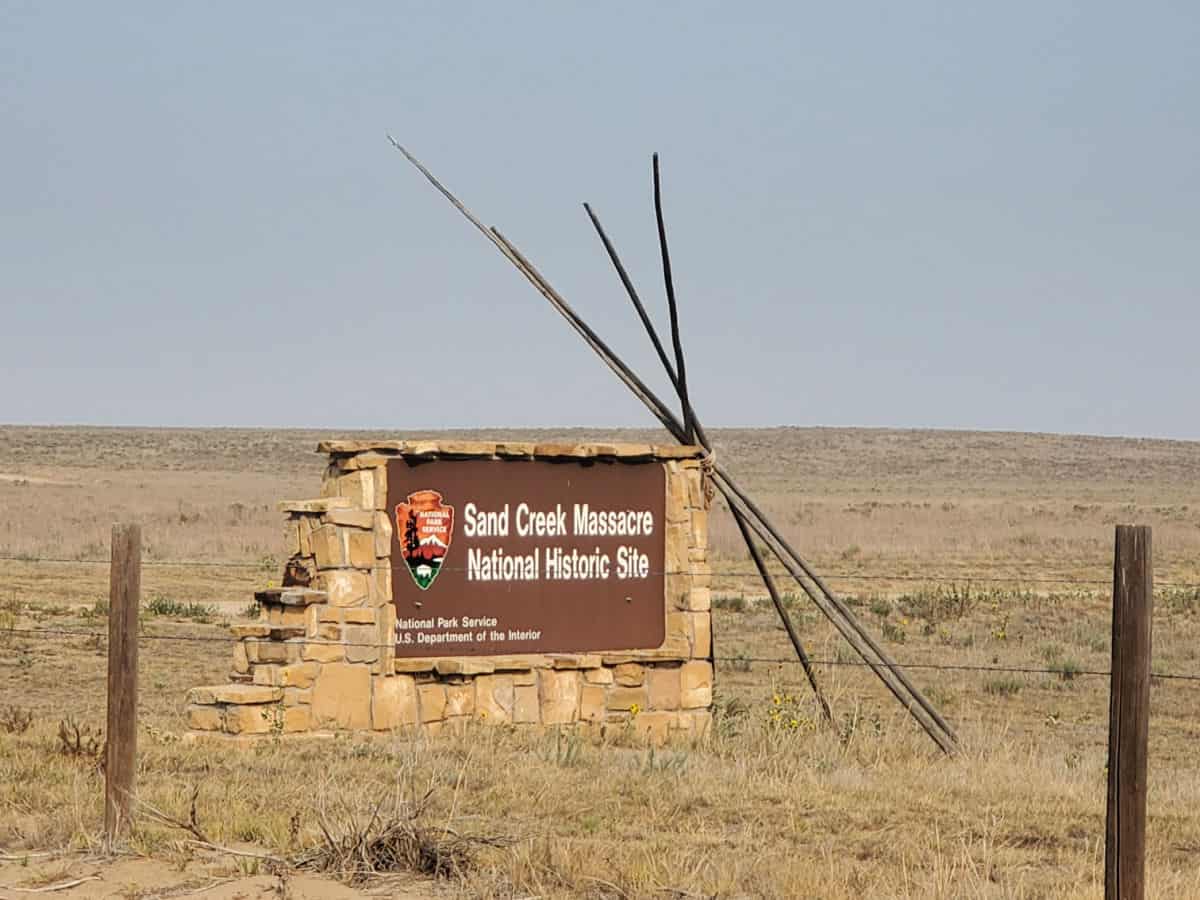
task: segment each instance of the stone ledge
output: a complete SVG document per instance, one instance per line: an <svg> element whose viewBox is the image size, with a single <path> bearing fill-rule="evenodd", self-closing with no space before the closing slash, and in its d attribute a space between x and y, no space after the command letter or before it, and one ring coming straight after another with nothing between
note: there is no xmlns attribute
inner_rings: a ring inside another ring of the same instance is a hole
<svg viewBox="0 0 1200 900"><path fill-rule="evenodd" d="M292 513L326 513L335 509L349 509L354 505L349 497L327 497L318 499L296 500L286 500L279 503L278 508L281 512Z"/></svg>
<svg viewBox="0 0 1200 900"><path fill-rule="evenodd" d="M282 700L282 689L275 687L247 684L225 684L227 685L205 686L190 689L187 696L188 702L195 705L213 705L220 704L241 705L273 703Z"/></svg>
<svg viewBox="0 0 1200 900"><path fill-rule="evenodd" d="M311 604L328 602L328 592L304 588L292 588L272 588L254 592L255 600L261 604L278 604L286 606L306 606Z"/></svg>
<svg viewBox="0 0 1200 900"><path fill-rule="evenodd" d="M319 442L318 452L343 457L372 453L401 458L407 457L426 458L433 456L472 458L525 459L531 458L572 459L607 458L644 460L661 459L702 459L706 454L702 447L691 445L656 445L632 443L556 443L407 440L328 440ZM306 512L327 511L305 508L295 509L291 507L314 501L292 502L284 511Z"/></svg>
<svg viewBox="0 0 1200 900"><path fill-rule="evenodd" d="M469 675L527 671L536 669L589 670L598 668L611 657L607 654L593 653L586 654L572 653L568 654L538 654L462 657L396 657L393 666L395 672L405 674L433 672L443 675L458 674ZM669 650L654 649L641 651L621 651L621 660L632 654L639 660L684 662L692 657L686 654L681 655Z"/></svg>

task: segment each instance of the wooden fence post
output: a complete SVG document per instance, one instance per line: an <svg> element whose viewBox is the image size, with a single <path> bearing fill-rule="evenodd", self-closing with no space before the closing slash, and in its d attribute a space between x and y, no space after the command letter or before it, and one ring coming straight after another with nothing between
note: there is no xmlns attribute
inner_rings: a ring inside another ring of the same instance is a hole
<svg viewBox="0 0 1200 900"><path fill-rule="evenodd" d="M1151 527L1120 525L1116 529L1114 570L1105 870L1105 900L1142 900L1144 894L1145 841L1153 579Z"/></svg>
<svg viewBox="0 0 1200 900"><path fill-rule="evenodd" d="M107 850L129 828L136 769L137 719L138 616L140 601L141 529L137 524L112 526L108 644L106 747L105 758L105 841Z"/></svg>

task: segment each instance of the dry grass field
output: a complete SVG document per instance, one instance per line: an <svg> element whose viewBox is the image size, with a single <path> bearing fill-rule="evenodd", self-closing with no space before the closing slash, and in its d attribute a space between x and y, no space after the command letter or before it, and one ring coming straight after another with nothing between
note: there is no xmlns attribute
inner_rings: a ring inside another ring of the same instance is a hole
<svg viewBox="0 0 1200 900"><path fill-rule="evenodd" d="M277 500L315 494L324 462L313 450L323 432L2 427L0 433L0 645L0 884L36 887L100 872L105 878L53 896L178 896L238 876L242 897L393 896L553 897L1096 898L1101 896L1108 679L1087 673L1107 669L1113 524L1130 521L1154 526L1156 577L1154 671L1200 673L1200 443L1015 434L825 429L730 430L716 433L718 455L912 674L957 728L965 750L947 760L886 697L804 599L791 606L834 708L836 729L822 722L797 666L784 662L790 649L738 542L734 524L718 512L712 526L718 711L713 733L698 743L653 750L619 736L598 747L569 736L484 728L431 740L394 736L313 742L267 741L252 752L220 751L181 743L183 696L189 686L224 681L230 659L223 626L246 613L253 590L278 577L283 534ZM88 634L28 635L30 629L103 633L110 523L141 521L145 535L140 787L143 801L183 819L198 785L197 820L214 843L284 856L318 843L320 816L341 822L380 803L401 813L428 793L421 827L500 839L475 848L452 877L417 883L338 886L249 857L211 857L188 843L183 832L142 818L121 872L93 857L102 820L102 778L88 752L67 754L57 732L65 716L94 729L103 724L105 640ZM1152 687L1148 860L1150 897L1200 898L1200 682L1156 678ZM554 437L659 440L652 432L573 432ZM22 863L25 851L81 851ZM487 433L502 438L550 437L550 432ZM985 670L931 669L922 665L975 665Z"/></svg>

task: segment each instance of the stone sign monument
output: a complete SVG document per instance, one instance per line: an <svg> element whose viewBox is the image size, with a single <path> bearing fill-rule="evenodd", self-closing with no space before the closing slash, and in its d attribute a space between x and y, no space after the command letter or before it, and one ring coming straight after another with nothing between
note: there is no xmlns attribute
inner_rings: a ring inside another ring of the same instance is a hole
<svg viewBox="0 0 1200 900"><path fill-rule="evenodd" d="M237 640L229 685L192 689L187 710L191 736L235 740L274 734L459 727L468 722L577 727L601 736L612 728L631 729L659 742L673 734L698 735L710 722L712 680L709 570L706 556L709 495L702 448L627 444L565 445L444 441L328 441L318 447L330 457L319 500L286 502L288 552L282 588L256 593L263 614L259 623L231 626Z"/></svg>

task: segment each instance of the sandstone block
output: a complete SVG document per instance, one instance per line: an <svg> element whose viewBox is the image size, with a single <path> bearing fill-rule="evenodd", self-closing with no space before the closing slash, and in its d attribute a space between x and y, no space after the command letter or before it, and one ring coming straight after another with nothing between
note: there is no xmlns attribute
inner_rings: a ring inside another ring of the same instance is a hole
<svg viewBox="0 0 1200 900"><path fill-rule="evenodd" d="M697 509L706 509L708 504L703 485L703 477L700 468L692 468L685 471L688 489L688 506Z"/></svg>
<svg viewBox="0 0 1200 900"><path fill-rule="evenodd" d="M580 710L579 717L582 722L599 722L604 720L606 701L604 685L585 683L581 689Z"/></svg>
<svg viewBox="0 0 1200 900"><path fill-rule="evenodd" d="M386 467L374 468L374 497L376 510L387 510L387 505L388 477Z"/></svg>
<svg viewBox="0 0 1200 900"><path fill-rule="evenodd" d="M511 674L512 679L515 686L537 685L537 672L529 668L529 670L523 670L513 671Z"/></svg>
<svg viewBox="0 0 1200 900"><path fill-rule="evenodd" d="M445 717L446 699L446 693L445 686L436 682L417 685L421 718L422 723L441 721Z"/></svg>
<svg viewBox="0 0 1200 900"><path fill-rule="evenodd" d="M474 680L463 684L447 685L446 690L446 704L444 713L447 718L461 716L468 716L474 714L476 687Z"/></svg>
<svg viewBox="0 0 1200 900"><path fill-rule="evenodd" d="M307 661L284 666L278 670L278 683L281 687L306 689L311 687L320 672L320 665L314 661Z"/></svg>
<svg viewBox="0 0 1200 900"><path fill-rule="evenodd" d="M703 509L692 510L690 516L691 530L690 541L691 547L700 548L706 548L708 544L708 511Z"/></svg>
<svg viewBox="0 0 1200 900"><path fill-rule="evenodd" d="M583 676L586 683L600 685L605 685L614 683L615 678L612 668L599 667L592 669L584 670Z"/></svg>
<svg viewBox="0 0 1200 900"><path fill-rule="evenodd" d="M686 609L692 611L707 611L711 609L711 589L708 587L694 587L686 594Z"/></svg>
<svg viewBox="0 0 1200 900"><path fill-rule="evenodd" d="M306 637L315 637L320 624L320 612L323 605L314 605L306 608L305 613L305 620L304 624Z"/></svg>
<svg viewBox="0 0 1200 900"><path fill-rule="evenodd" d="M224 720L225 732L232 734L264 734L270 732L276 720L279 707L273 704L246 705L230 706L226 708Z"/></svg>
<svg viewBox="0 0 1200 900"><path fill-rule="evenodd" d="M613 445L609 448L614 456L625 459L640 458L648 458L653 456L653 448L650 444L630 443L622 443Z"/></svg>
<svg viewBox="0 0 1200 900"><path fill-rule="evenodd" d="M678 658L685 659L691 656L690 631L691 631L688 613L673 611L666 614L666 636L663 646L659 649L665 654L669 654Z"/></svg>
<svg viewBox="0 0 1200 900"><path fill-rule="evenodd" d="M600 656L595 654L559 654L551 657L551 666L556 669L592 669L602 665Z"/></svg>
<svg viewBox="0 0 1200 900"><path fill-rule="evenodd" d="M657 710L674 710L679 708L681 697L681 682L680 669L675 666L657 666L650 669L648 675L648 696L650 708Z"/></svg>
<svg viewBox="0 0 1200 900"><path fill-rule="evenodd" d="M376 506L376 490L375 475L386 471L382 469L360 469L336 477L336 492L338 496L350 499L352 507L364 510L374 510Z"/></svg>
<svg viewBox="0 0 1200 900"><path fill-rule="evenodd" d="M189 705L186 710L188 726L190 729L202 731L221 731L223 727L223 713L221 707L208 705Z"/></svg>
<svg viewBox="0 0 1200 900"><path fill-rule="evenodd" d="M537 684L514 686L514 701L512 721L518 724L532 724L540 721L540 708Z"/></svg>
<svg viewBox="0 0 1200 900"><path fill-rule="evenodd" d="M374 535L369 531L354 530L346 532L346 538L348 545L348 555L350 567L368 570L374 566L376 560Z"/></svg>
<svg viewBox="0 0 1200 900"><path fill-rule="evenodd" d="M373 526L375 517L374 511L359 509L339 509L332 510L323 517L324 523L356 529L370 530Z"/></svg>
<svg viewBox="0 0 1200 900"><path fill-rule="evenodd" d="M263 623L256 623L252 624L235 624L230 626L230 632L239 639L249 637L253 638L258 637L267 637L270 632L270 625Z"/></svg>
<svg viewBox="0 0 1200 900"><path fill-rule="evenodd" d="M342 568L347 565L347 550L344 538L344 530L334 525L327 524L314 529L311 539L318 570Z"/></svg>
<svg viewBox="0 0 1200 900"><path fill-rule="evenodd" d="M234 705L272 703L281 700L282 694L279 688L246 684L227 684L229 685L209 686L192 688L188 693L188 703L201 705L224 704Z"/></svg>
<svg viewBox="0 0 1200 900"><path fill-rule="evenodd" d="M274 641L258 641L248 647L248 655L252 662L263 664L282 664L289 662L289 649L287 643Z"/></svg>
<svg viewBox="0 0 1200 900"><path fill-rule="evenodd" d="M664 577L664 591L667 603L666 604L668 609L684 610L688 609L688 594L692 587L693 582L690 574L672 574Z"/></svg>
<svg viewBox="0 0 1200 900"><path fill-rule="evenodd" d="M683 462L697 460L707 452L703 448L695 445L684 445L674 444L672 445L653 445L654 455L665 460L678 460Z"/></svg>
<svg viewBox="0 0 1200 900"><path fill-rule="evenodd" d="M634 687L627 687L615 686L609 690L606 703L608 710L616 711L641 712L649 708L649 695L646 686Z"/></svg>
<svg viewBox="0 0 1200 900"><path fill-rule="evenodd" d="M368 451L349 456L338 460L339 467L346 471L386 466L389 461L397 457L396 453L383 453Z"/></svg>
<svg viewBox="0 0 1200 900"><path fill-rule="evenodd" d="M424 673L433 671L436 660L429 658L405 658L399 657L395 659L393 668L396 673Z"/></svg>
<svg viewBox="0 0 1200 900"><path fill-rule="evenodd" d="M367 600L370 591L367 573L354 570L333 570L319 573L317 580L319 588L327 592L330 605L343 608L361 605Z"/></svg>
<svg viewBox="0 0 1200 900"><path fill-rule="evenodd" d="M590 449L584 446L571 444L545 443L537 443L534 448L534 456L545 458L577 458L581 459L588 458L592 455Z"/></svg>
<svg viewBox="0 0 1200 900"><path fill-rule="evenodd" d="M690 564L705 563L707 560L707 548L689 548L687 559Z"/></svg>
<svg viewBox="0 0 1200 900"><path fill-rule="evenodd" d="M417 690L414 680L411 676L400 675L388 677L377 676L373 678L373 688L371 714L372 726L375 730L390 730L403 726L416 725L420 721Z"/></svg>
<svg viewBox="0 0 1200 900"><path fill-rule="evenodd" d="M707 612L688 613L691 619L692 635L692 655L697 658L707 659L710 655L712 647L711 622L711 615Z"/></svg>
<svg viewBox="0 0 1200 900"><path fill-rule="evenodd" d="M390 557L392 546L393 527L391 523L391 518L387 512L375 512L374 517L374 525L372 534L374 541L376 558L386 558Z"/></svg>
<svg viewBox="0 0 1200 900"><path fill-rule="evenodd" d="M306 705L285 706L282 712L282 720L281 724L283 733L294 733L308 731L311 727L311 708Z"/></svg>
<svg viewBox="0 0 1200 900"><path fill-rule="evenodd" d="M686 478L675 463L667 463L666 492L666 508L665 515L667 524L679 524L688 521L688 488Z"/></svg>
<svg viewBox="0 0 1200 900"><path fill-rule="evenodd" d="M581 680L577 670L543 670L539 675L541 699L541 719L544 724L552 725L569 723L577 720L578 712Z"/></svg>
<svg viewBox="0 0 1200 900"><path fill-rule="evenodd" d="M289 500L281 501L278 505L278 509L282 512L304 514L322 514L334 509L343 509L352 507L352 502L345 498L329 496L317 499L303 500Z"/></svg>
<svg viewBox="0 0 1200 900"><path fill-rule="evenodd" d="M546 668L551 666L550 657L536 654L516 654L512 655L489 657L495 666L497 671L508 671L527 670L539 668Z"/></svg>
<svg viewBox="0 0 1200 900"><path fill-rule="evenodd" d="M640 664L631 662L617 665L613 673L616 684L623 686L637 686L642 684L645 676L644 668Z"/></svg>
<svg viewBox="0 0 1200 900"><path fill-rule="evenodd" d="M257 665L253 667L252 678L252 683L256 685L279 686L278 673L281 666L273 665Z"/></svg>
<svg viewBox="0 0 1200 900"><path fill-rule="evenodd" d="M683 574L688 572L690 568L689 554L691 534L690 529L686 523L668 523L665 527L665 548L664 571L669 574Z"/></svg>
<svg viewBox="0 0 1200 900"><path fill-rule="evenodd" d="M301 557L313 557L311 540L311 536L314 524L311 516L301 516L296 519L297 523L298 539L298 551L297 555Z"/></svg>
<svg viewBox="0 0 1200 900"><path fill-rule="evenodd" d="M383 674L391 674L394 670L396 627L396 618L395 607L389 603L377 609L378 616L376 626L377 640L381 648L378 666L378 671Z"/></svg>
<svg viewBox="0 0 1200 900"><path fill-rule="evenodd" d="M376 610L369 608L350 608L344 610L342 616L342 621L348 625L366 625L373 624L376 619Z"/></svg>
<svg viewBox="0 0 1200 900"><path fill-rule="evenodd" d="M311 705L314 725L321 727L333 726L351 730L364 730L370 728L371 676L366 666L335 662L324 665L314 685Z"/></svg>
<svg viewBox="0 0 1200 900"><path fill-rule="evenodd" d="M348 662L372 662L378 659L380 652L377 630L373 625L346 625L343 629L346 658Z"/></svg>
<svg viewBox="0 0 1200 900"><path fill-rule="evenodd" d="M475 679L476 689L476 717L497 723L507 723L512 721L515 699L513 677L508 675L481 675ZM534 702L536 706L536 686L534 686Z"/></svg>
<svg viewBox="0 0 1200 900"><path fill-rule="evenodd" d="M319 621L323 623L336 623L340 624L343 620L344 610L337 607L326 605L319 606Z"/></svg>
<svg viewBox="0 0 1200 900"><path fill-rule="evenodd" d="M315 603L324 603L327 599L323 592L297 585L269 588L254 592L254 599L263 606L276 605L295 607L305 607Z"/></svg>
<svg viewBox="0 0 1200 900"><path fill-rule="evenodd" d="M280 627L304 629L306 622L306 614L304 608L288 606L281 607L278 624Z"/></svg>
<svg viewBox="0 0 1200 900"><path fill-rule="evenodd" d="M380 561L371 573L370 590L371 605L378 606L392 604L392 571L385 561Z"/></svg>
<svg viewBox="0 0 1200 900"><path fill-rule="evenodd" d="M489 674L495 671L494 663L489 659L481 657L457 657L437 659L434 664L435 671L442 675L470 675Z"/></svg>
<svg viewBox="0 0 1200 900"><path fill-rule="evenodd" d="M322 643L311 641L304 644L302 655L303 660L324 663L334 663L345 659L345 646L339 643Z"/></svg>
<svg viewBox="0 0 1200 900"><path fill-rule="evenodd" d="M534 452L535 444L531 442L503 442L495 444L495 455L504 458L516 459L523 458L531 458Z"/></svg>
<svg viewBox="0 0 1200 900"><path fill-rule="evenodd" d="M712 703L712 693L713 675L711 663L706 660L693 660L684 663L680 669L681 685L681 695L680 704L682 708L687 709L710 707Z"/></svg>
<svg viewBox="0 0 1200 900"><path fill-rule="evenodd" d="M311 703L312 695L311 689L289 688L284 688L282 702L285 707L300 705L306 705Z"/></svg>
<svg viewBox="0 0 1200 900"><path fill-rule="evenodd" d="M233 657L233 669L236 673L245 674L249 672L249 664L245 644L240 641L234 644Z"/></svg>

